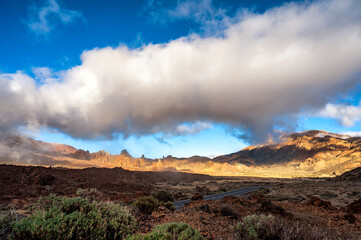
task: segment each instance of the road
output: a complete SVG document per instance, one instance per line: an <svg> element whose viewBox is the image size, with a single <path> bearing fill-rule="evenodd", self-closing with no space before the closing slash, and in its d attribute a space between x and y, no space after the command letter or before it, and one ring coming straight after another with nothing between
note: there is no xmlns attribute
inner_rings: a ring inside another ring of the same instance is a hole
<svg viewBox="0 0 361 240"><path fill-rule="evenodd" d="M208 195L203 196L203 199L206 200L220 200L227 196L239 196L247 194L252 192L257 191L262 188L271 188L268 186L249 186L251 187L246 187L238 189L233 190L226 192L216 194ZM173 203L176 209L179 210L186 204L190 202L190 199L185 200L177 201Z"/></svg>

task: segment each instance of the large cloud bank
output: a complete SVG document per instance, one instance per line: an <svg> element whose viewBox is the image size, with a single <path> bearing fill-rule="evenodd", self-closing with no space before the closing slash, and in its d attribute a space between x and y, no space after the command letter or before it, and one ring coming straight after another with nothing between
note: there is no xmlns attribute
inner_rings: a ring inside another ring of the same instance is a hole
<svg viewBox="0 0 361 240"><path fill-rule="evenodd" d="M361 2L357 0L318 1L310 4L290 4L268 11L263 14L244 14L237 23L231 25L226 29L222 38L193 35L175 40L165 44L150 44L138 49L130 49L126 47L96 49L84 52L81 57L82 64L61 73L57 79L46 78L39 84L32 78L21 72L0 75L0 127L3 132L20 125L45 126L58 129L75 137L90 138L102 136L110 137L115 133L143 135L159 132L177 132L177 128L186 122L205 122L222 123L248 131L253 141L262 141L273 128L289 117L307 108L320 109L336 93L347 90L359 81L358 77L361 70Z"/></svg>

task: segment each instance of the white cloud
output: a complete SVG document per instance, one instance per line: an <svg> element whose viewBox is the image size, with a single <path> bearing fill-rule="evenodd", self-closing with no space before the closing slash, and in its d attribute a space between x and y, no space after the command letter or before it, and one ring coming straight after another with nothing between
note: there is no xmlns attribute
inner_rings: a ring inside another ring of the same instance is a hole
<svg viewBox="0 0 361 240"><path fill-rule="evenodd" d="M361 107L359 106L346 105L340 104L341 105L331 104L327 104L324 109L321 110L318 114L319 116L327 118L333 118L337 120L345 126L350 127L354 126L355 123L360 121L361 119Z"/></svg>
<svg viewBox="0 0 361 240"><path fill-rule="evenodd" d="M345 132L342 132L339 134L346 135L353 137L361 137L361 130L360 132L348 131L343 131Z"/></svg>
<svg viewBox="0 0 361 240"><path fill-rule="evenodd" d="M27 24L30 30L39 35L45 35L51 32L56 25L61 24L66 24L76 20L83 19L81 12L61 8L58 3L54 0L48 0L45 6L39 7L35 6L32 10L30 18Z"/></svg>
<svg viewBox="0 0 361 240"><path fill-rule="evenodd" d="M242 20L229 26L221 38L193 35L175 40L165 44L150 44L138 49L130 49L124 46L113 48L108 47L84 52L81 57L82 63L62 73L61 78L56 82L45 83L37 87L34 80L22 72L0 75L0 126L3 131L22 124L43 125L60 130L75 137L90 138L100 136L111 136L115 133L132 134L172 133L183 123L201 122L224 123L236 128L242 128L249 131L253 141L266 140L274 125L307 108L319 109L335 94L347 90L360 80L356 78L361 70L361 3L357 0L334 1L318 1L311 4L290 4L268 11L263 14L251 14L244 16Z"/></svg>
<svg viewBox="0 0 361 240"><path fill-rule="evenodd" d="M168 127L163 127L156 126L151 129L150 132L157 133L162 133L162 135L158 137L155 137L158 142L170 145L165 139L170 138L176 136L185 136L194 135L208 129L210 129L214 126L209 122L201 121L194 121L196 122L188 123L181 123L175 126Z"/></svg>
<svg viewBox="0 0 361 240"><path fill-rule="evenodd" d="M202 131L212 128L212 124L207 122L198 121L192 124L181 124L176 127L175 134L178 135L193 135Z"/></svg>

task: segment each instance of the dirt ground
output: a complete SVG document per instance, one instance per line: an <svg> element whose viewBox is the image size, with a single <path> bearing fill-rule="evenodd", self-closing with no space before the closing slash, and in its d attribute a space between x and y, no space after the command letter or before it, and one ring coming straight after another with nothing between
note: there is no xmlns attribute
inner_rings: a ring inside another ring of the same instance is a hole
<svg viewBox="0 0 361 240"><path fill-rule="evenodd" d="M290 201L301 202L305 201L311 197L315 196L331 202L335 206L340 207L344 207L357 199L361 198L361 182L342 182L334 182L330 181L330 178L300 178L292 179L270 178L236 177L214 177L213 179L209 180L189 182L183 182L171 184L164 182L155 184L155 189L164 189L171 192L176 196L180 196L183 195L183 198L189 198L198 192L200 192L205 195L216 193L249 186L269 186L271 187L269 192L265 194L266 197L276 201Z"/></svg>
<svg viewBox="0 0 361 240"><path fill-rule="evenodd" d="M132 172L120 168L108 169L100 168L78 169L67 169L6 165L0 165L0 204L11 206L21 213L26 215L26 207L42 196L46 196L51 193L67 196L74 196L78 188L96 188L102 195L102 200L118 202L130 206L133 201L142 196L148 195L158 190L165 190L171 192L176 200L189 198L198 193L205 195L227 191L247 186L267 186L271 188L239 197L227 197L220 201L209 201L201 200L193 201L178 211L170 211L162 206L150 216L135 213L139 226L139 233L148 233L158 224L169 222L187 222L197 229L208 239L232 239L232 227L245 216L259 213L269 214L308 226L316 226L334 231L341 235L341 239L358 239L361 234L361 202L357 205L350 204L361 198L361 181L334 181L328 178L307 178L285 179L245 177L213 177L205 175L181 173L177 172Z"/></svg>

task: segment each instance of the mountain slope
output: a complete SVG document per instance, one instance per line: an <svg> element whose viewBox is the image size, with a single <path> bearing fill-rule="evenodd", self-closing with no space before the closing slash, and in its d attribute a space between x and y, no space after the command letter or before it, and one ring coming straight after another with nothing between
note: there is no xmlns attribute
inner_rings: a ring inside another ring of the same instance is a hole
<svg viewBox="0 0 361 240"><path fill-rule="evenodd" d="M18 135L9 135L4 138L3 142L5 142L5 145L11 148L15 148L24 149L30 150L34 152L47 152L61 154L69 154L73 153L77 151L77 149L69 145L56 143L49 143Z"/></svg>
<svg viewBox="0 0 361 240"><path fill-rule="evenodd" d="M336 177L333 179L331 180L338 182L336 181L341 181L360 182L361 180L361 167L359 167L347 172L346 172L341 175Z"/></svg>
<svg viewBox="0 0 361 240"><path fill-rule="evenodd" d="M8 138L13 140L7 142L7 148L0 148L0 163L11 163L37 165L60 166L75 168L83 168L92 166L99 167L121 167L128 170L151 171L176 171L228 176L253 176L276 177L328 177L341 174L345 172L361 166L361 138L348 136L313 130L284 136L279 143L248 147L238 152L217 157L214 159L198 156L187 158L177 158L169 156L158 159L140 158L133 158L125 149L118 155L113 155L103 151L92 153L88 151L75 149L70 146L58 144L50 144L29 139ZM4 158L4 149L7 154Z"/></svg>
<svg viewBox="0 0 361 240"><path fill-rule="evenodd" d="M263 145L256 147L248 147L238 152L226 155L220 156L214 159L215 161L224 162L235 162L250 165L266 165L279 164L293 162L304 162L308 159L316 160L331 157L361 157L361 137L355 137L353 138L342 135L333 134L322 131L313 130L301 133L296 133L283 137L281 143L275 144Z"/></svg>

